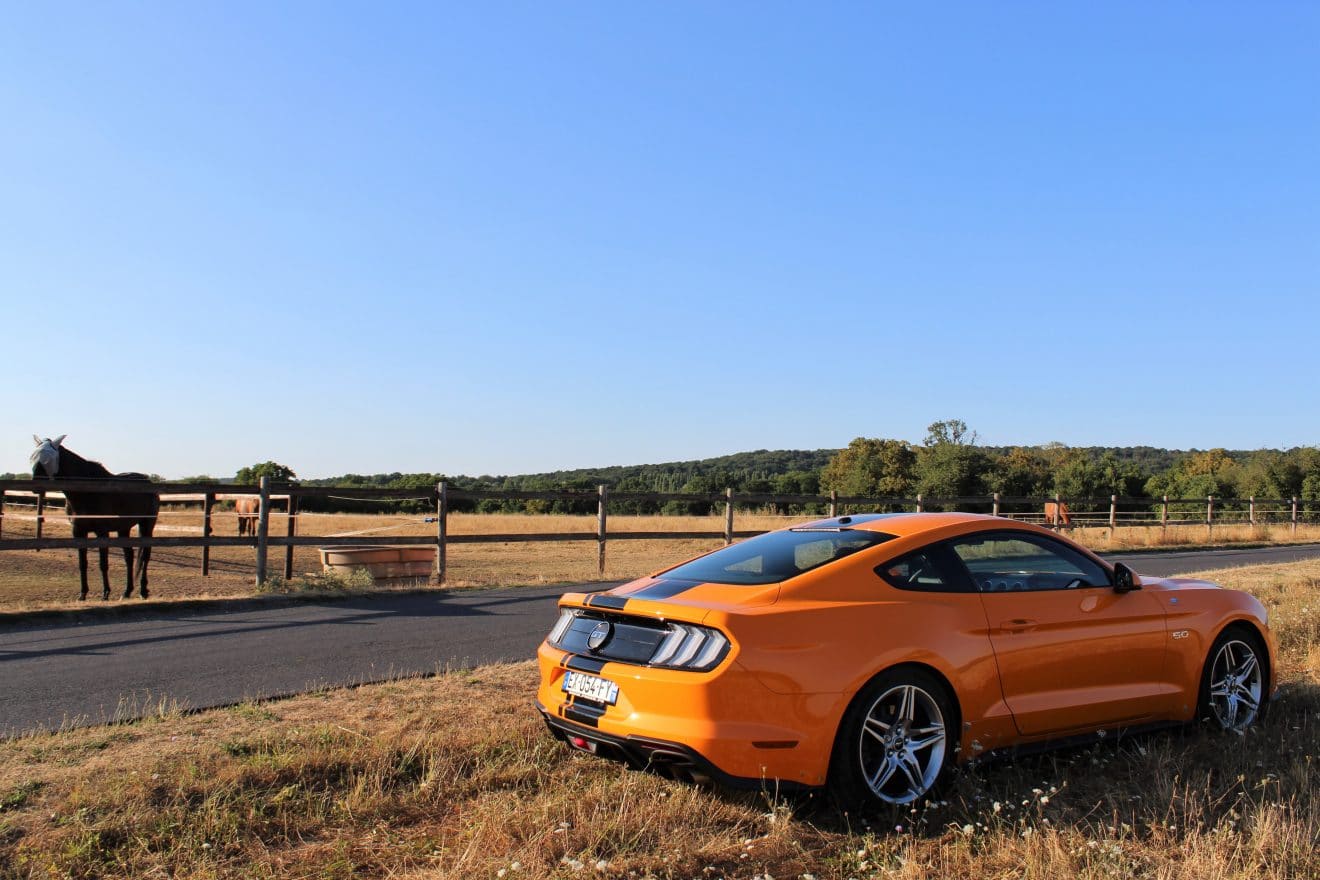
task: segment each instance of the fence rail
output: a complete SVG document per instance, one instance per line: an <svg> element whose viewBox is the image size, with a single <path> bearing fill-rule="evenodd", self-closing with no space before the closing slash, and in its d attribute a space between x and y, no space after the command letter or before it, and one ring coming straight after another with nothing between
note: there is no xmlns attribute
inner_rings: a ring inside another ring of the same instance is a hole
<svg viewBox="0 0 1320 880"><path fill-rule="evenodd" d="M818 506L834 517L847 508L938 510L951 506L1033 521L1055 528L1135 526L1139 527L1204 526L1210 534L1217 525L1288 523L1294 532L1316 504L1295 498L1150 498L1118 496L1080 498L994 495L939 497L858 496L793 494L737 493L730 488L718 493L613 493L603 484L593 491L461 490L440 482L431 490L317 487L274 484L264 477L258 485L220 485L201 483L149 483L115 480L0 480L0 550L20 550L141 547L202 548L202 574L208 574L212 547L249 547L255 549L257 582L266 581L269 548L285 548L284 577L292 577L294 547L436 546L435 582L445 583L448 545L581 541L598 543L599 570L603 573L608 540L722 539L727 543L761 533L734 530L735 506L770 505ZM152 492L168 503L202 503L202 533L199 537L57 538L43 536L47 501L82 492L139 494ZM434 536L300 536L295 533L301 497L383 501L425 501L434 507ZM482 501L573 501L597 507L596 531L454 535L448 533L448 518L455 502ZM724 528L720 531L608 531L608 509L611 502L677 503L724 505ZM215 502L249 497L260 500L254 537L219 536L212 533ZM36 537L4 538L5 509L10 499L35 500ZM287 535L271 535L270 514L277 501L287 510ZM1008 507L1032 507L1032 511L1008 511Z"/></svg>

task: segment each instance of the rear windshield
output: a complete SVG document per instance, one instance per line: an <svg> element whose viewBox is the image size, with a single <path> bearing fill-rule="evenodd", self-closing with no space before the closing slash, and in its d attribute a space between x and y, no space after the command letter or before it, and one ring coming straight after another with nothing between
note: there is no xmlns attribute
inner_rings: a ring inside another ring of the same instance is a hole
<svg viewBox="0 0 1320 880"><path fill-rule="evenodd" d="M795 530L771 532L730 546L664 572L661 577L725 584L754 585L780 582L856 552L891 540L895 536L867 530L833 529L829 530Z"/></svg>

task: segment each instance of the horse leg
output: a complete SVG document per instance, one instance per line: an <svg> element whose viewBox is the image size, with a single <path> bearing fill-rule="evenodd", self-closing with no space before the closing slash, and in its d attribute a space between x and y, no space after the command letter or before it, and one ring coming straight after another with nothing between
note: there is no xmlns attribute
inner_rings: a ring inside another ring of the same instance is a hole
<svg viewBox="0 0 1320 880"><path fill-rule="evenodd" d="M108 558L108 548L104 546L98 547L100 569L103 585L103 601L107 601L110 596L110 587L108 571L109 567ZM103 535L98 533L96 537L110 537L108 532Z"/></svg>
<svg viewBox="0 0 1320 880"><path fill-rule="evenodd" d="M79 601L85 601L88 593L88 568L87 547L78 547L78 557L81 587ZM86 534L79 536L85 538Z"/></svg>
<svg viewBox="0 0 1320 880"><path fill-rule="evenodd" d="M132 597L134 586L134 552L132 546L126 546L123 548L126 570L126 589L123 598L127 599ZM120 532L119 534L121 538L128 538L131 534L131 528Z"/></svg>
<svg viewBox="0 0 1320 880"><path fill-rule="evenodd" d="M138 576L140 597L144 599L148 597L148 587L147 568L151 553L151 546L143 546L138 555ZM152 522L148 521L139 525L139 532L143 538L151 538L154 529Z"/></svg>

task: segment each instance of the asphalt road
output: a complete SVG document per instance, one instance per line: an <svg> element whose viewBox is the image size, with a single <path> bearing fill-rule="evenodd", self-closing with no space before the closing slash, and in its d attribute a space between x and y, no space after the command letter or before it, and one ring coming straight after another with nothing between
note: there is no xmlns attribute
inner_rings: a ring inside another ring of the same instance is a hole
<svg viewBox="0 0 1320 880"><path fill-rule="evenodd" d="M318 689L492 663L529 659L554 620L556 600L564 587L384 596L314 604L271 605L223 610L195 609L133 613L111 619L47 620L0 624L0 736L149 715L165 699L196 709ZM1108 558L1129 563L1138 573L1162 576L1212 568L1320 558L1320 544L1262 549L1114 555ZM613 584L595 584L578 589L605 589Z"/></svg>

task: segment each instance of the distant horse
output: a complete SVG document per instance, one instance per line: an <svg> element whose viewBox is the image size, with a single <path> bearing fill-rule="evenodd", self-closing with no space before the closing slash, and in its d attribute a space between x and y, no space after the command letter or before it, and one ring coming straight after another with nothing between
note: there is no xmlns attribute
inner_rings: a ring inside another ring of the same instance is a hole
<svg viewBox="0 0 1320 880"><path fill-rule="evenodd" d="M1071 527L1071 522L1070 514L1066 502L1047 502L1044 506L1045 525L1050 526L1054 526Z"/></svg>
<svg viewBox="0 0 1320 880"><path fill-rule="evenodd" d="M255 535L257 530L258 516L260 508L260 499L255 497L246 497L235 500L235 509L238 515L238 536L249 534Z"/></svg>
<svg viewBox="0 0 1320 880"><path fill-rule="evenodd" d="M151 538L155 526L160 504L158 493L153 491L131 492L102 492L83 490L65 490L66 510L71 519L73 537L83 539L94 533L98 538L107 538L113 531L121 539L129 537L136 525L142 538ZM33 479L113 481L119 483L142 484L149 489L150 481L146 475L135 473L112 474L98 462L87 460L61 446L66 434L53 440L33 436L37 446L31 457ZM141 597L148 597L147 569L152 548L141 547L135 574L133 547L123 547L127 571L127 583L124 598L132 597L136 573ZM110 597L108 547L99 547L99 557L103 586L103 601ZM88 598L87 549L80 546L78 553L81 586L80 601Z"/></svg>

